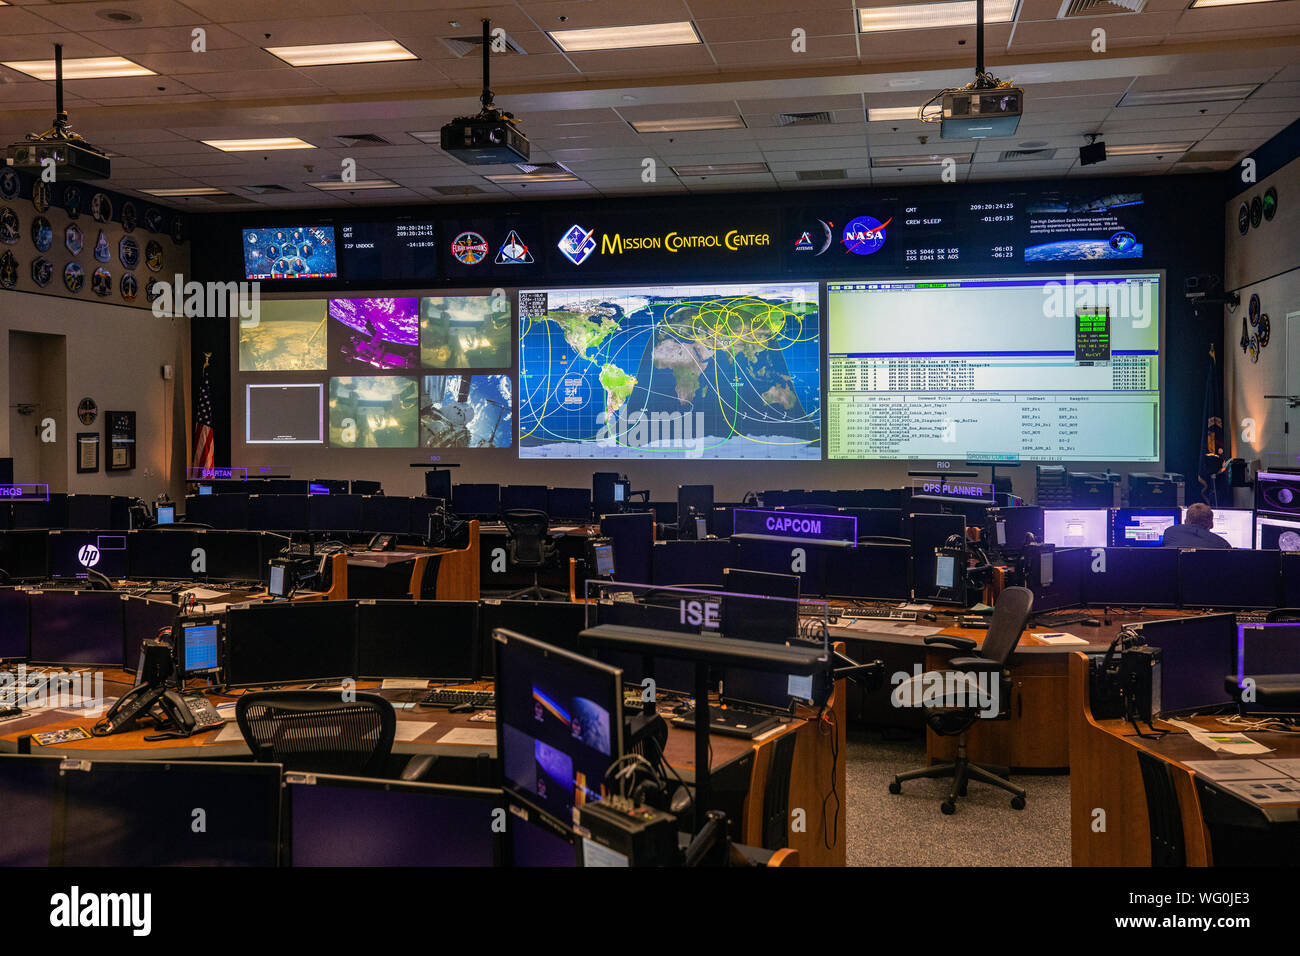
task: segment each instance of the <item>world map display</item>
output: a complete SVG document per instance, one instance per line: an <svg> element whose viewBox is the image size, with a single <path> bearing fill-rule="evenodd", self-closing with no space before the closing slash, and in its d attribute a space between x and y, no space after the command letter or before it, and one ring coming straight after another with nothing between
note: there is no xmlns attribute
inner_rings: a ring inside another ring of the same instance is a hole
<svg viewBox="0 0 1300 956"><path fill-rule="evenodd" d="M532 458L610 458L819 459L821 454L819 303L817 283L754 284L520 291L520 456Z"/></svg>

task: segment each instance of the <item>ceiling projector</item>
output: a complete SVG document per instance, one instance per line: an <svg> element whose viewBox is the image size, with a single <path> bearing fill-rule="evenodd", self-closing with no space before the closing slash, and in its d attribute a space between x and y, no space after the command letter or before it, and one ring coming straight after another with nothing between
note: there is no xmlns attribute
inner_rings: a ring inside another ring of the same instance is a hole
<svg viewBox="0 0 1300 956"><path fill-rule="evenodd" d="M490 20L484 18L482 22L482 61L483 87L480 99L483 108L474 116L457 118L440 129L440 147L467 165L495 165L527 163L530 156L529 140L516 128L513 114L496 109L490 87L490 54L494 40L490 28Z"/></svg>
<svg viewBox="0 0 1300 956"><path fill-rule="evenodd" d="M56 115L52 129L38 134L28 134L25 140L8 146L5 152L5 162L9 166L39 177L50 167L56 180L97 180L110 178L111 161L106 153L87 142L70 127L67 114L63 107L62 60L62 44L55 44L56 95Z"/></svg>
<svg viewBox="0 0 1300 956"><path fill-rule="evenodd" d="M945 91L943 97L940 134L942 139L973 139L1012 136L1018 127L1023 110L1024 94L1023 89L1007 86L1000 86L995 88L973 88Z"/></svg>

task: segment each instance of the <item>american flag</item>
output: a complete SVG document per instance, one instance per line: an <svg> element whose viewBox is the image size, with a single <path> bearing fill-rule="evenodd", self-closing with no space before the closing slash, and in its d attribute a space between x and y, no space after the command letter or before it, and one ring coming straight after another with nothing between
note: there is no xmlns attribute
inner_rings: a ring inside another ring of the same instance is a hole
<svg viewBox="0 0 1300 956"><path fill-rule="evenodd" d="M214 448L213 415L209 368L211 353L205 353L201 384L195 419L196 426L194 442L193 463L195 467L211 469L214 465Z"/></svg>

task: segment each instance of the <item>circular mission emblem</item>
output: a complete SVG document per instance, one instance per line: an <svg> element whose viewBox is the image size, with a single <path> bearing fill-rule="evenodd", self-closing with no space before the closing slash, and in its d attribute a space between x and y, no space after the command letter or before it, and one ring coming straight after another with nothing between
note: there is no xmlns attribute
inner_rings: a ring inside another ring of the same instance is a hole
<svg viewBox="0 0 1300 956"><path fill-rule="evenodd" d="M465 265L475 265L484 259L488 252L488 242L479 234L472 231L464 231L452 241L451 250L456 259Z"/></svg>

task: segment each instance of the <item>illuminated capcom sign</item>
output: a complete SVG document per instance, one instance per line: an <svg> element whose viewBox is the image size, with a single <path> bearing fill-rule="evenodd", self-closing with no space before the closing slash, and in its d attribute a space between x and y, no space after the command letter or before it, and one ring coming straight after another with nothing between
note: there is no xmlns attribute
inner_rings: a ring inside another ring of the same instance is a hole
<svg viewBox="0 0 1300 956"><path fill-rule="evenodd" d="M912 497L937 498L991 504L995 502L994 485L963 481L955 479L925 478L913 478Z"/></svg>
<svg viewBox="0 0 1300 956"><path fill-rule="evenodd" d="M776 538L798 538L812 541L857 542L857 518L851 516L812 514L751 509L735 509L733 513L734 522L733 533Z"/></svg>

